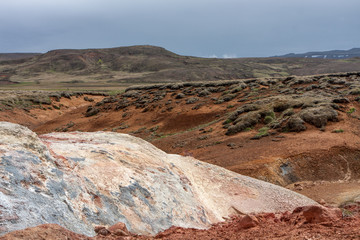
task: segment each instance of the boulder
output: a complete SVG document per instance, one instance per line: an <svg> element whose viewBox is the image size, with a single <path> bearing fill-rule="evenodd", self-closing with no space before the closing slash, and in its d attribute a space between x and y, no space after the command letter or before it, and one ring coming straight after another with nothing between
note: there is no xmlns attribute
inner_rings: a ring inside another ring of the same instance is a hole
<svg viewBox="0 0 360 240"><path fill-rule="evenodd" d="M184 157L163 152L144 140L129 135L111 132L92 132L52 133L38 136L24 126L0 121L0 204L2 235L8 232L48 223L57 224L71 231L89 236L96 235L93 227L101 225L105 227L97 229L98 233L108 234L105 230L119 234L127 233L126 229L135 234L153 235L173 226L203 229L228 217L235 211L247 214L266 212L290 211L299 206L316 204L315 202L301 195L278 186L238 174L217 166L198 161L191 157Z"/></svg>
<svg viewBox="0 0 360 240"><path fill-rule="evenodd" d="M111 232L111 233L116 235L119 236L125 236L129 235L129 233L125 224L121 222L117 223L107 229Z"/></svg>
<svg viewBox="0 0 360 240"><path fill-rule="evenodd" d="M105 228L103 228L98 231L98 235L107 236L111 234L109 230Z"/></svg>
<svg viewBox="0 0 360 240"><path fill-rule="evenodd" d="M322 206L316 205L318 206L308 206L303 209L303 215L305 218L307 223L312 223L331 222L335 222L341 218L342 216L342 211L338 208L327 208Z"/></svg>
<svg viewBox="0 0 360 240"><path fill-rule="evenodd" d="M255 227L260 224L259 223L258 219L254 216L250 215L247 215L242 218L241 219L238 224L239 229L246 229Z"/></svg>

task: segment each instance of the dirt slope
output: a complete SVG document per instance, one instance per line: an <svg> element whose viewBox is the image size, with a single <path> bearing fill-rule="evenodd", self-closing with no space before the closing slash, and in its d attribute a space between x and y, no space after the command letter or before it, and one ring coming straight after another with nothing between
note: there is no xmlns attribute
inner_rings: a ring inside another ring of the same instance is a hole
<svg viewBox="0 0 360 240"><path fill-rule="evenodd" d="M0 116L2 120L24 123L39 133L46 133L56 131L111 131L129 133L147 140L166 152L192 156L206 162L218 165L233 171L293 189L317 200L325 199L330 203L338 205L345 201L349 201L360 194L357 185L360 170L359 156L360 132L359 117L360 105L358 101L360 96L359 73L301 77L252 79L228 81L213 83L188 83L138 87L129 88L125 93L110 97L99 97L93 102L84 101L84 97L61 98L59 102L53 101L51 108L33 109L29 112L19 111L3 111ZM352 189L335 187L349 184ZM53 108L62 105L66 106L59 109ZM335 189L330 192L325 189Z"/></svg>

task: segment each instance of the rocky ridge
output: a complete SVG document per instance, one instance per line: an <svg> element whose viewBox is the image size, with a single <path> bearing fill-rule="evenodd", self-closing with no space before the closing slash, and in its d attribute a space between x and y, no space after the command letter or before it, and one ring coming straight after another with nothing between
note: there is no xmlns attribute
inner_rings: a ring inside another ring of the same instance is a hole
<svg viewBox="0 0 360 240"><path fill-rule="evenodd" d="M222 221L233 214L242 214L266 212L291 211L299 206L316 204L315 202L301 195L271 184L240 175L210 164L200 162L190 157L167 154L141 139L124 134L100 132L88 133L80 132L44 134L39 137L33 132L22 126L6 122L0 122L0 170L1 174L0 183L0 226L1 234L47 223L58 224L74 232L91 236L95 235L94 226L99 225L109 226L122 221L131 232L139 234L155 234L172 226L201 228L208 228L211 224Z"/></svg>

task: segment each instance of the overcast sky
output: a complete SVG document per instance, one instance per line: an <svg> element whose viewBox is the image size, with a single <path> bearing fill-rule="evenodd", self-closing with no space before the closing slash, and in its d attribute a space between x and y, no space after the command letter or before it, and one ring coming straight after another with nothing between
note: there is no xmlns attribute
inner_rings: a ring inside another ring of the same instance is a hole
<svg viewBox="0 0 360 240"><path fill-rule="evenodd" d="M349 49L355 47L360 47L360 0L354 0L63 0L59 1L45 0L0 0L0 52L45 52L53 49L74 48L103 48L146 44L160 46L182 55L200 56L207 57L211 56L224 57L255 57L279 55L292 52L299 53L315 50Z"/></svg>

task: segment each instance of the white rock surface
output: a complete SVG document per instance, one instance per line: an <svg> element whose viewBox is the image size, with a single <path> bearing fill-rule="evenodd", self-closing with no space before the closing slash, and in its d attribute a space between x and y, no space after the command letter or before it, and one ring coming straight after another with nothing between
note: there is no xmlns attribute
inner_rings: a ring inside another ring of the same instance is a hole
<svg viewBox="0 0 360 240"><path fill-rule="evenodd" d="M241 213L273 212L291 210L299 206L316 204L315 202L299 194L271 184L237 174L219 167L198 161L193 158L167 154L144 140L124 134L104 132L85 133L81 132L45 134L39 137L24 126L0 121L0 236L7 232L46 223L55 223L75 232L94 236L93 226L98 225L110 225L123 221L131 232L142 234L155 234L172 226L203 228L220 221L232 214Z"/></svg>

